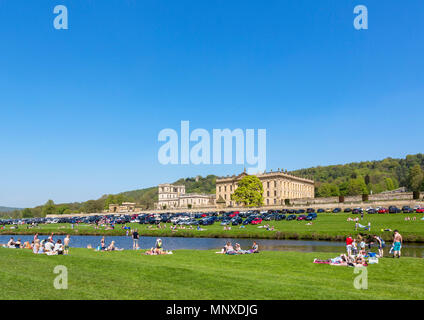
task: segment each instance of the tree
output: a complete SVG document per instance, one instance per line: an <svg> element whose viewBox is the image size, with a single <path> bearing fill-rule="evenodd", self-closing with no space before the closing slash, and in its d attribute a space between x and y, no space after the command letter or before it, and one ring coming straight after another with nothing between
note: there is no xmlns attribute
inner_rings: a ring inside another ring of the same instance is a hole
<svg viewBox="0 0 424 320"><path fill-rule="evenodd" d="M231 196L231 199L236 202L241 203L249 207L262 206L264 201L263 196L263 186L259 178L253 175L244 176L239 182L238 186L234 192Z"/></svg>
<svg viewBox="0 0 424 320"><path fill-rule="evenodd" d="M347 189L347 195L353 196L356 195L368 194L368 190L364 180L360 177L358 178L349 180L348 186Z"/></svg>
<svg viewBox="0 0 424 320"><path fill-rule="evenodd" d="M327 197L338 196L340 195L340 191L337 185L332 184L328 183L323 183L318 189L317 196L320 197Z"/></svg>
<svg viewBox="0 0 424 320"><path fill-rule="evenodd" d="M42 217L45 217L47 215L56 214L56 207L53 201L54 200L48 200L44 206L43 207L41 213Z"/></svg>
<svg viewBox="0 0 424 320"><path fill-rule="evenodd" d="M364 179L366 185L368 186L370 183L370 176L367 174Z"/></svg>
<svg viewBox="0 0 424 320"><path fill-rule="evenodd" d="M59 215L65 214L65 211L68 210L69 210L69 206L67 205L62 205L56 208L56 210L57 214L61 214Z"/></svg>
<svg viewBox="0 0 424 320"><path fill-rule="evenodd" d="M392 179L390 178L386 178L385 181L386 186L387 190L393 190L395 189L395 185Z"/></svg>
<svg viewBox="0 0 424 320"><path fill-rule="evenodd" d="M22 218L29 218L33 217L33 214L30 208L26 208L22 210Z"/></svg>
<svg viewBox="0 0 424 320"><path fill-rule="evenodd" d="M417 164L410 169L408 185L409 185L409 187L412 191L419 192L422 186L424 178L424 174L422 168L421 170L421 166Z"/></svg>

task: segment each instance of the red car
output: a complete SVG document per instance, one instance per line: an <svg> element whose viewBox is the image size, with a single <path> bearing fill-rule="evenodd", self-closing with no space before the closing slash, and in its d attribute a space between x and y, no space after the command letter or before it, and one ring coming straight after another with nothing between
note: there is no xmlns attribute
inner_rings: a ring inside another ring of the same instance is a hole
<svg viewBox="0 0 424 320"><path fill-rule="evenodd" d="M389 211L385 208L380 208L378 211L379 214L383 213L387 213Z"/></svg>
<svg viewBox="0 0 424 320"><path fill-rule="evenodd" d="M202 218L207 217L207 214L203 213L201 216Z"/></svg>
<svg viewBox="0 0 424 320"><path fill-rule="evenodd" d="M232 218L238 215L240 213L238 212L234 212L230 214L229 217Z"/></svg>
<svg viewBox="0 0 424 320"><path fill-rule="evenodd" d="M424 213L424 208L418 208L417 210L416 208L416 213Z"/></svg>
<svg viewBox="0 0 424 320"><path fill-rule="evenodd" d="M252 224L256 225L261 223L262 222L262 218L254 218L256 219L252 220L251 224Z"/></svg>

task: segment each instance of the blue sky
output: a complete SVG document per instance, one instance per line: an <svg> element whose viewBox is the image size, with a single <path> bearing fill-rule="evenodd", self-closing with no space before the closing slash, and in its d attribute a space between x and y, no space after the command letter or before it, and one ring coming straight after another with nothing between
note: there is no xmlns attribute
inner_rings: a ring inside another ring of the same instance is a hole
<svg viewBox="0 0 424 320"><path fill-rule="evenodd" d="M0 0L0 116L0 206L32 207L53 198L56 203L93 199L107 193L115 193L174 181L181 177L212 174L225 175L241 171L244 167L233 165L161 165L157 159L159 131L165 128L179 130L180 120L189 120L191 128L218 129L267 129L267 169L294 169L322 165L405 156L423 151L424 51L424 2L420 0L396 1L304 0L270 1L134 1ZM358 31L353 28L353 8L359 4L367 5L369 13L369 30ZM68 6L69 30L55 30L53 8L60 4Z"/></svg>

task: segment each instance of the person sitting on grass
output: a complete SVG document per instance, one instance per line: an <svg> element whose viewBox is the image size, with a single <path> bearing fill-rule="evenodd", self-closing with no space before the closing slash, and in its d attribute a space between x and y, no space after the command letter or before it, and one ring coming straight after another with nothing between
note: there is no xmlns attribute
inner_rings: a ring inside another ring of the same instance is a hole
<svg viewBox="0 0 424 320"><path fill-rule="evenodd" d="M108 247L107 246L106 251L115 251L116 249L115 245L115 241L112 241Z"/></svg>
<svg viewBox="0 0 424 320"><path fill-rule="evenodd" d="M227 242L223 248L222 248L220 252L215 252L221 254L226 254L228 252L234 251L234 249L232 245L231 246L231 242Z"/></svg>
<svg viewBox="0 0 424 320"><path fill-rule="evenodd" d="M32 247L30 243L28 242L30 241L26 241L25 243L24 241L23 248L26 249L31 249Z"/></svg>
<svg viewBox="0 0 424 320"><path fill-rule="evenodd" d="M150 248L152 249L146 251L145 254L148 255L160 255L169 254L173 254L173 252L171 251L165 251L154 248Z"/></svg>
<svg viewBox="0 0 424 320"><path fill-rule="evenodd" d="M56 243L54 248L54 252L58 253L56 254L62 255L64 251L64 247L61 240L59 238Z"/></svg>
<svg viewBox="0 0 424 320"><path fill-rule="evenodd" d="M44 251L47 252L53 252L55 246L52 240L50 238L46 240L44 246Z"/></svg>
<svg viewBox="0 0 424 320"><path fill-rule="evenodd" d="M324 260L315 258L313 262L313 263L320 264L327 264L332 265L347 266L348 264L348 258L345 254L341 254L340 256L334 258L326 259Z"/></svg>
<svg viewBox="0 0 424 320"><path fill-rule="evenodd" d="M53 250L46 254L51 255L62 255L63 253L63 245L61 240L59 238L54 246Z"/></svg>
<svg viewBox="0 0 424 320"><path fill-rule="evenodd" d="M41 240L37 239L34 241L33 252L34 254L38 254L38 253L40 246L40 241Z"/></svg>
<svg viewBox="0 0 424 320"><path fill-rule="evenodd" d="M15 243L15 248L16 248L20 249L21 247L21 240L19 237L18 239Z"/></svg>
<svg viewBox="0 0 424 320"><path fill-rule="evenodd" d="M249 251L252 253L259 253L259 248L258 244L254 241L252 245L252 247Z"/></svg>
<svg viewBox="0 0 424 320"><path fill-rule="evenodd" d="M7 244L7 247L10 248L16 248L15 246L15 242L13 237L11 237Z"/></svg>
<svg viewBox="0 0 424 320"><path fill-rule="evenodd" d="M246 251L241 249L241 248L240 244L236 243L235 246L234 251L236 252L234 253L240 254L244 254L248 252Z"/></svg>

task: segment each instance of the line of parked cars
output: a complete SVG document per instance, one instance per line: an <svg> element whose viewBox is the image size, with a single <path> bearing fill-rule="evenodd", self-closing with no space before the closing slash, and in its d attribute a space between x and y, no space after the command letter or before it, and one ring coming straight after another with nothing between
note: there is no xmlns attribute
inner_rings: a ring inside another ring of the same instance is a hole
<svg viewBox="0 0 424 320"><path fill-rule="evenodd" d="M417 213L424 213L424 208L419 206L412 207L406 206L399 208L395 206L388 206L387 208L383 207L353 208L313 209L315 208L299 209L292 209L271 210L261 211L257 210L241 211L229 211L189 213L166 213L156 214L148 213L115 215L111 214L80 217L40 218L10 219L6 219L0 220L0 225L32 225L45 224L68 223L77 223L96 224L100 221L116 225L130 223L148 224L171 223L175 225L211 225L217 222L224 226L227 225L246 225L250 224L255 225L270 221L280 221L285 220L289 221L296 220L300 221L303 220L309 221L317 219L317 213L337 213L342 212L356 214L366 213L371 214L376 214Z"/></svg>
<svg viewBox="0 0 424 320"><path fill-rule="evenodd" d="M317 214L314 209L301 210L287 209L273 210L262 211L256 210L242 211L226 211L203 213L169 213L153 214L143 213L139 214L103 215L97 215L82 217L41 218L15 219L0 220L0 225L32 225L45 224L68 223L76 224L77 223L95 224L102 222L116 225L130 223L148 224L171 223L175 225L211 225L215 223L220 223L220 225L246 225L250 224L255 225L270 221L295 220L307 220L309 221L317 219Z"/></svg>

